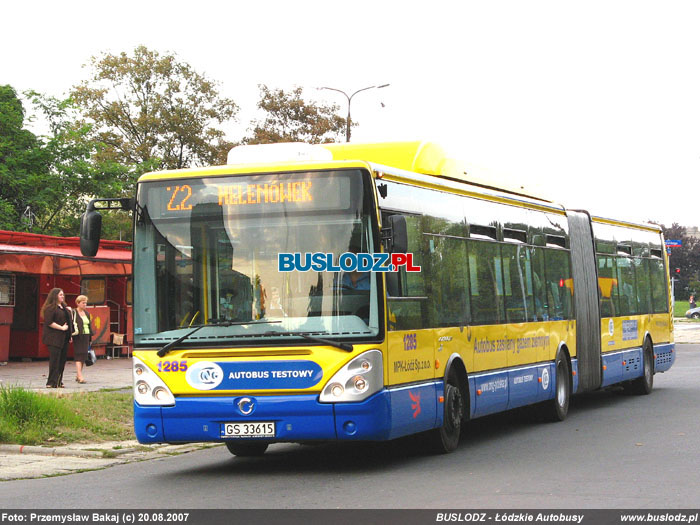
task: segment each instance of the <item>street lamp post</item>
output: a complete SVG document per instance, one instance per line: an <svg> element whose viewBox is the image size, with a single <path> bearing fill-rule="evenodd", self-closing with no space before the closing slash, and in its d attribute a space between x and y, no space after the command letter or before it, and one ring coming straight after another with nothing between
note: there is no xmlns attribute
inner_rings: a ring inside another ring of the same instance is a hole
<svg viewBox="0 0 700 525"><path fill-rule="evenodd" d="M366 87L356 91L350 95L340 89L328 87L320 87L316 89L323 90L330 90L338 92L344 95L347 99L348 103L348 107L346 123L346 142L350 142L351 132L351 115L350 111L351 101L354 96L360 92L375 88L380 89L388 86L391 84L382 84L384 85Z"/></svg>

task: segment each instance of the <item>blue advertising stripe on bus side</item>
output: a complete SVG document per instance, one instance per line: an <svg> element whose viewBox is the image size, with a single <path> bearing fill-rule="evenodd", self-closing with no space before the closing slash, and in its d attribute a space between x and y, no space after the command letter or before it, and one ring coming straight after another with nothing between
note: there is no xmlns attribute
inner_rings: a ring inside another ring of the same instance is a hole
<svg viewBox="0 0 700 525"><path fill-rule="evenodd" d="M530 403L539 396L538 370L529 367L525 369L518 369L509 371L509 399L508 408L514 408L525 405Z"/></svg>
<svg viewBox="0 0 700 525"><path fill-rule="evenodd" d="M555 373L555 368L552 363L541 363L536 365L473 375L469 377L470 393L472 398L471 417L474 418L551 399L554 395Z"/></svg>
<svg viewBox="0 0 700 525"><path fill-rule="evenodd" d="M470 377L470 391L473 388L475 403L475 411L472 417L478 417L493 413L499 412L507 409L508 401L508 371L502 371L477 375Z"/></svg>

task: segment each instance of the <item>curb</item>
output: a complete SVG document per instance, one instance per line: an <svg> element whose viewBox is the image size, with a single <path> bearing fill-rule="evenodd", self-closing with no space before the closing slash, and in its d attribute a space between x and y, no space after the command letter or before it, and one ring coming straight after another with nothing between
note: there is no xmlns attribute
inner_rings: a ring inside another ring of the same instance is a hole
<svg viewBox="0 0 700 525"><path fill-rule="evenodd" d="M58 447L54 448L50 448L38 446L31 446L11 444L0 445L0 453L9 454L23 454L53 456L75 456L80 457L103 458L108 457L112 455L116 456L137 451L133 448L109 450L107 456L105 455L106 451L96 450L89 450Z"/></svg>

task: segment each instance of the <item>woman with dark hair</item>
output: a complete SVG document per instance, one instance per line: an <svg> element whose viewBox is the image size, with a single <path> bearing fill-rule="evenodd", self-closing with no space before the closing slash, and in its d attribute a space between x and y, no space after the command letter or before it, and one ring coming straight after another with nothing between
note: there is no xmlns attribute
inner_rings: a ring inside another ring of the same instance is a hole
<svg viewBox="0 0 700 525"><path fill-rule="evenodd" d="M43 328L42 341L49 349L49 373L46 388L63 388L63 373L67 357L68 346L71 339L71 329L72 321L70 309L65 302L64 292L59 288L53 288L49 293L41 311L43 319Z"/></svg>

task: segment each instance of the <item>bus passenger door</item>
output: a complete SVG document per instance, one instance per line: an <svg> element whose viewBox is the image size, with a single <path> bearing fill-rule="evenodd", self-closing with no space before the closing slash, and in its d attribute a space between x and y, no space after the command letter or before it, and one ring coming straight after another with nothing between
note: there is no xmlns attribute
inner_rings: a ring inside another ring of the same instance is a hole
<svg viewBox="0 0 700 525"><path fill-rule="evenodd" d="M428 300L423 273L410 273L402 269L398 272L385 274L388 293L387 302L387 352L386 356L387 376L387 384L391 397L392 423L392 438L433 428L436 424L437 397L438 393L435 378L435 332L428 327ZM410 235L412 228L409 224L409 235L408 252L414 253L414 263L420 264L420 236Z"/></svg>

